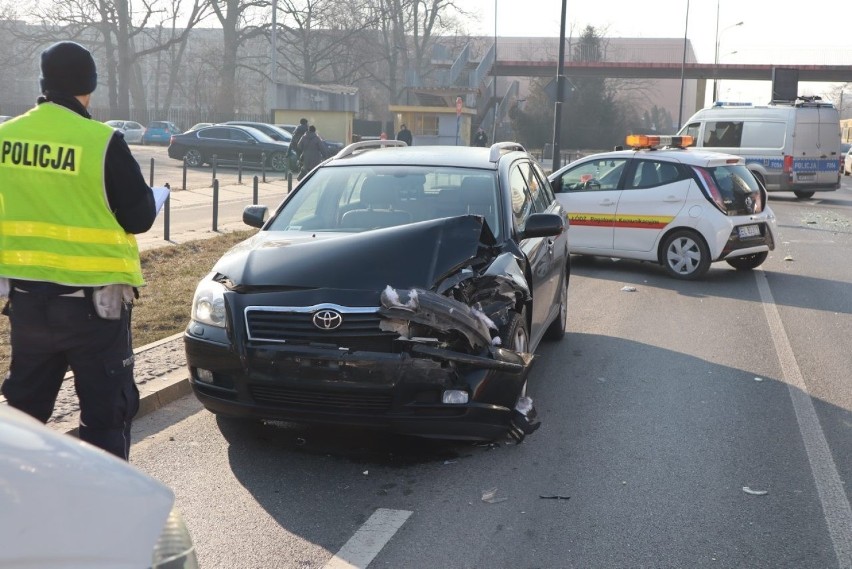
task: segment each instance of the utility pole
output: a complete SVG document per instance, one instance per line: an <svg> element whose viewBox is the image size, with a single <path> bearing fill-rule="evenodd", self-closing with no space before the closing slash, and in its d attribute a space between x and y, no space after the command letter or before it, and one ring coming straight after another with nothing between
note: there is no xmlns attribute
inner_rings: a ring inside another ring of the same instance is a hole
<svg viewBox="0 0 852 569"><path fill-rule="evenodd" d="M560 168L561 164L561 126L562 106L564 98L564 78L565 39L566 33L567 5L567 0L562 0L561 11L560 38L557 72L557 87L554 117L553 148L552 165L551 170L554 172Z"/></svg>

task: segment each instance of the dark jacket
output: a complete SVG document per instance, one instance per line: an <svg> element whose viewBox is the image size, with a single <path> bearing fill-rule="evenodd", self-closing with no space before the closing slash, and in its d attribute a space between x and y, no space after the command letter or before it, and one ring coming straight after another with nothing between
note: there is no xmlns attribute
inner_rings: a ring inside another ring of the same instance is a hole
<svg viewBox="0 0 852 569"><path fill-rule="evenodd" d="M288 151L293 151L300 155L301 155L301 147L298 145L301 139L308 131L308 126L300 123L295 129L292 136L291 140L289 144Z"/></svg>
<svg viewBox="0 0 852 569"><path fill-rule="evenodd" d="M473 138L473 146L483 147L487 146L488 142L488 138L486 133L482 130L478 130L475 134Z"/></svg>
<svg viewBox="0 0 852 569"><path fill-rule="evenodd" d="M315 167L321 163L329 154L329 152L323 140L314 132L309 131L301 138L298 145L301 151L302 161L303 165L302 172L304 174L311 171Z"/></svg>
<svg viewBox="0 0 852 569"><path fill-rule="evenodd" d="M106 194L110 209L123 229L129 233L140 234L149 230L155 221L156 213L153 192L146 182L138 163L133 156L121 132L116 130L108 145L104 163ZM39 97L37 103L52 102L65 107L87 118L92 118L81 103L74 97L57 94L50 94L46 97ZM40 283L16 280L14 283L17 288L49 294L60 294L80 287L68 287L52 283Z"/></svg>
<svg viewBox="0 0 852 569"><path fill-rule="evenodd" d="M412 146L412 134L409 129L405 128L406 129L401 129L398 133L396 137L397 140L404 141L408 146Z"/></svg>

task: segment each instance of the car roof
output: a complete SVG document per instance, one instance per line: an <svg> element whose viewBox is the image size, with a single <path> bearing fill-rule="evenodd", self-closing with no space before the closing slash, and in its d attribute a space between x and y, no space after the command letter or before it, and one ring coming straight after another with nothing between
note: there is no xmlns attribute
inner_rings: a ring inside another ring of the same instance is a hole
<svg viewBox="0 0 852 569"><path fill-rule="evenodd" d="M396 146L397 141L368 141L349 145L324 166L373 165L395 165L444 166L496 170L498 161L508 154L515 154L529 156L520 145L514 144L511 148L506 147L499 151L494 150L500 143L488 148L461 146L406 146L403 142ZM388 145L377 144L383 142Z"/></svg>
<svg viewBox="0 0 852 569"><path fill-rule="evenodd" d="M715 166L735 162L741 164L746 163L742 157L730 154L691 147L687 148L648 148L619 150L588 155L572 162L557 171L557 173L563 171L574 164L591 159L609 159L613 158L632 159L654 159L664 161L669 161L698 166Z"/></svg>

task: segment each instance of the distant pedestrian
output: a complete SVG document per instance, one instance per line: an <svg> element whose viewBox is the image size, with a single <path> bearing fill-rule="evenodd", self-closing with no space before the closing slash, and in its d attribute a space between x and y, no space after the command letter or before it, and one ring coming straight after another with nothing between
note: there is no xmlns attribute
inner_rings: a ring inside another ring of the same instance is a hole
<svg viewBox="0 0 852 569"><path fill-rule="evenodd" d="M479 147L486 147L488 144L488 139L487 135L482 127L479 127L473 138L472 146Z"/></svg>
<svg viewBox="0 0 852 569"><path fill-rule="evenodd" d="M325 143L320 137L316 131L316 127L312 124L305 135L300 138L299 147L301 152L302 164L301 170L298 179L300 180L331 154L328 149Z"/></svg>
<svg viewBox="0 0 852 569"><path fill-rule="evenodd" d="M288 154L295 153L298 162L301 163L301 149L299 146L300 139L308 132L308 120L305 118L301 118L299 125L295 128L290 142L288 148Z"/></svg>
<svg viewBox="0 0 852 569"><path fill-rule="evenodd" d="M380 135L380 140L386 140L388 139L387 134L386 132L381 132Z"/></svg>
<svg viewBox="0 0 852 569"><path fill-rule="evenodd" d="M401 124L399 132L397 134L396 139L405 142L408 146L412 146L413 143L412 134L405 124Z"/></svg>

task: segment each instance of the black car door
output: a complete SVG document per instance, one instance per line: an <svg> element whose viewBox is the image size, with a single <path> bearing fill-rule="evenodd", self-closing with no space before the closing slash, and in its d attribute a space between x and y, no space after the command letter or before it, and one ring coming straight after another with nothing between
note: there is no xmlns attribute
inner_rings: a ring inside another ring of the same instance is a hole
<svg viewBox="0 0 852 569"><path fill-rule="evenodd" d="M255 164L260 163L261 157L261 146L255 138L249 133L240 129L234 128L229 128L230 136L234 147L235 159L239 159L242 154L242 160L244 164Z"/></svg>
<svg viewBox="0 0 852 569"><path fill-rule="evenodd" d="M555 287L551 282L554 260L554 253L552 245L552 238L536 237L521 239L519 244L530 265L531 281L530 286L533 299L530 331L531 349L537 344L544 332L544 327L555 298ZM527 182L532 168L528 160L519 160L512 165L509 172L509 181L513 219L516 235L521 234L530 215L537 213L533 197Z"/></svg>

